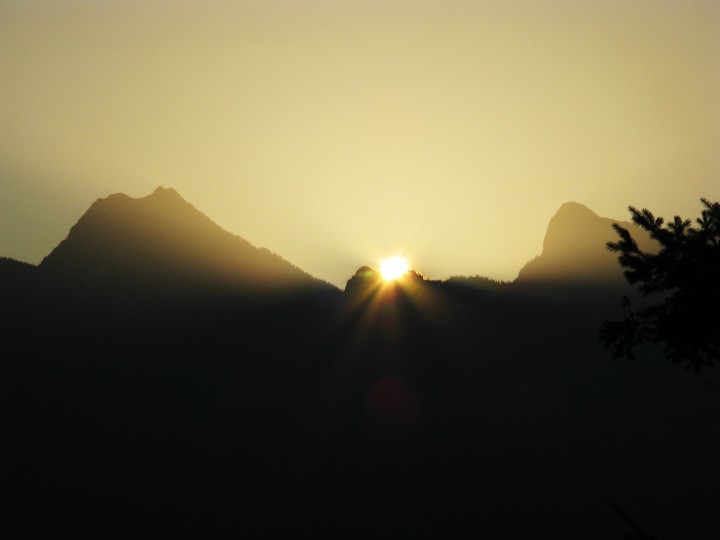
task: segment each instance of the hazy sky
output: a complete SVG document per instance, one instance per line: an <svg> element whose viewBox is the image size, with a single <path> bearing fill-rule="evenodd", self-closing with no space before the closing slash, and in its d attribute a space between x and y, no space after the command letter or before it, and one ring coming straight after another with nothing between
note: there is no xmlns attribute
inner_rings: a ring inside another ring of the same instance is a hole
<svg viewBox="0 0 720 540"><path fill-rule="evenodd" d="M700 196L720 199L720 1L388 1L66 1L0 0L0 255L37 263L55 246L94 200L119 191L140 198L159 185L170 186L224 228L271 250L317 276L340 285L360 266L396 253L406 254L414 268L437 280L454 274L477 274L512 280L525 262L540 252L547 222L564 201L579 201L603 216L627 220L627 205L645 206L661 215L697 216Z"/></svg>

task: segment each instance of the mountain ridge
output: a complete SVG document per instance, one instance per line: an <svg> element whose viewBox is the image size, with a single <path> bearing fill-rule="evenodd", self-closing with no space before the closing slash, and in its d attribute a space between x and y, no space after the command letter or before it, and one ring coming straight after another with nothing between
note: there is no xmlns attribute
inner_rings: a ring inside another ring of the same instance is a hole
<svg viewBox="0 0 720 540"><path fill-rule="evenodd" d="M193 275L199 278L267 287L304 283L315 283L338 289L324 280L313 276L267 248L255 246L245 239L222 228L187 201L172 187L158 186L152 193L135 199L123 193L115 193L95 200L69 231L67 235L37 266L41 275L55 275L90 283L111 275L117 280L124 273L133 278L163 280L161 273ZM520 269L514 283L578 282L587 281L618 284L624 281L621 269L615 256L606 249L606 242L617 239L611 225L617 223L630 230L642 249L652 251L655 246L644 231L632 223L600 216L584 204L569 200L562 204L548 222L541 253L531 259Z"/></svg>
<svg viewBox="0 0 720 540"><path fill-rule="evenodd" d="M67 236L41 261L39 268L44 274L79 275L81 280L87 282L106 277L115 282L123 276L136 280L141 278L164 281L168 275L183 274L182 281L207 280L249 287L278 287L327 284L267 249L255 246L245 239L222 228L184 199L172 188L157 187L149 196L133 198L119 192L96 200L70 230Z"/></svg>
<svg viewBox="0 0 720 540"><path fill-rule="evenodd" d="M600 216L583 204L575 202L567 202L562 204L549 221L543 243L543 250L540 254L529 261L521 268L515 281L521 283L536 282L581 281L586 280L594 282L621 283L624 279L617 257L606 248L606 242L618 240L612 225L617 224L628 229L636 240L640 248L646 251L656 251L656 245L643 230L633 223Z"/></svg>
<svg viewBox="0 0 720 540"><path fill-rule="evenodd" d="M640 522L670 538L717 538L715 503L718 441L710 429L720 403L652 349L636 363L613 361L598 339L600 321L618 311L620 293L589 284L570 289L502 283L478 277L434 282L412 273L388 284L371 267L362 267L350 281L350 294L258 295L210 294L198 285L218 276L217 267L196 269L197 252L176 251L188 243L212 253L243 245L168 189L140 201L118 194L98 200L42 268L0 258L0 365L10 377L0 377L10 419L10 513L27 537L91 536L125 537L154 524L159 536L198 530L196 536L246 536L260 529L274 537L290 537L304 528L319 536L344 537L351 526L356 536L377 537L380 522L405 535L532 538L545 531L557 538L611 539L623 524L610 512L609 502L620 499ZM542 256L557 261L576 256L572 248L553 252L555 238L567 238L575 216L600 226L603 241L608 224L589 210L570 204L554 223ZM141 278L155 287L170 279L183 286L156 296ZM610 254L594 241L574 247L604 254L618 270Z"/></svg>

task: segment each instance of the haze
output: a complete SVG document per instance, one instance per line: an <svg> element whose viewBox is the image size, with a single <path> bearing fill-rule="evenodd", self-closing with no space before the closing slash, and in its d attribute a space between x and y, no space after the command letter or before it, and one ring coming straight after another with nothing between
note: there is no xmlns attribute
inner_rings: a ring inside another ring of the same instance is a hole
<svg viewBox="0 0 720 540"><path fill-rule="evenodd" d="M277 253L312 274L341 286L358 267L398 253L433 280L462 273L511 280L526 261L540 252L547 221L564 201L579 201L603 216L627 220L627 205L646 207L663 216L697 217L700 197L720 198L720 99L720 4L713 1L502 2L436 1L410 2L108 2L0 1L0 255L36 263L51 251L94 200L120 191L139 198L160 185L170 186L224 228Z"/></svg>

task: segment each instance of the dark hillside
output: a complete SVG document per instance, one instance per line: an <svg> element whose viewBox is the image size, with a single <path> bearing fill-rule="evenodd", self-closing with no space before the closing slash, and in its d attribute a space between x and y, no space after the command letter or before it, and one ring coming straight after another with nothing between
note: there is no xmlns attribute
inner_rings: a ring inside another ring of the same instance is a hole
<svg viewBox="0 0 720 540"><path fill-rule="evenodd" d="M651 346L637 363L614 361L597 340L600 321L617 314L624 285L587 279L587 266L573 267L552 287L528 279L506 284L476 277L434 281L413 272L386 284L370 266L359 269L343 292L316 281L284 261L221 230L168 189L138 201L118 195L97 202L39 268L0 259L0 291L13 302L3 305L3 394L9 413L9 481L5 484L20 537L125 537L139 533L161 535L289 537L306 532L325 537L470 536L501 538L620 538L626 526L610 505L616 502L648 535L661 539L703 539L717 536L716 495L720 441L712 427L720 409L718 391L663 359ZM246 286L266 268L261 285Z"/></svg>

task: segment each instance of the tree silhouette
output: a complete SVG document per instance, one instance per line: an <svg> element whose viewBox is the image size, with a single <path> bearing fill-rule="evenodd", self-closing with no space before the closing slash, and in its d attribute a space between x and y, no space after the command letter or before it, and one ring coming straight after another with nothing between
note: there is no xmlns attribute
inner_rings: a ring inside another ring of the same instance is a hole
<svg viewBox="0 0 720 540"><path fill-rule="evenodd" d="M619 254L618 260L629 283L637 285L643 296L657 298L657 302L634 310L629 299L623 296L623 306L628 309L628 315L622 320L606 320L602 325L600 337L606 347L613 347L613 357L635 358L634 347L649 341L662 344L665 355L673 362L686 363L685 367L700 374L703 367L714 366L720 359L720 253L720 203L712 203L703 198L702 203L704 207L694 226L677 216L666 225L662 217L656 217L648 210L629 207L633 222L648 232L651 238L658 242L660 249L655 253L641 251L628 230L617 224L612 224L620 239L616 242L607 242L608 249Z"/></svg>

